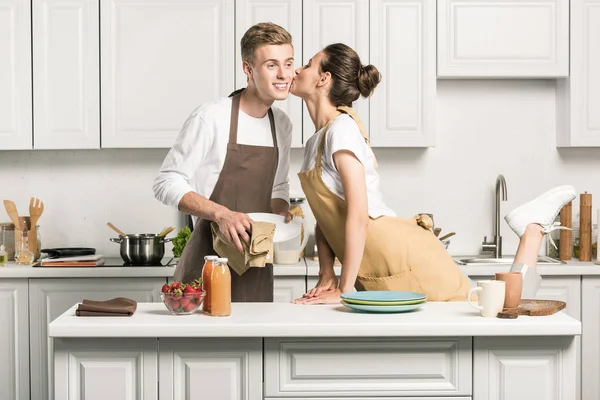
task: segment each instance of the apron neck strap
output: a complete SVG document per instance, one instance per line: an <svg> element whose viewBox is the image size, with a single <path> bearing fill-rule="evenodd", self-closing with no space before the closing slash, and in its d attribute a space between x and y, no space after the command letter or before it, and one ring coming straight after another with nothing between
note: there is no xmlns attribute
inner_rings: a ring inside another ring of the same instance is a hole
<svg viewBox="0 0 600 400"><path fill-rule="evenodd" d="M230 120L229 143L233 144L237 143L237 138L238 124L239 114L241 95L245 89L244 87L243 89L239 89L231 93L229 97L233 98L232 99L232 104ZM268 114L273 143L274 148L278 146L277 142L277 138L274 117L273 113L272 108L268 108Z"/></svg>
<svg viewBox="0 0 600 400"><path fill-rule="evenodd" d="M344 106L338 106L335 113L325 126L323 129L323 133L320 142L317 155L316 163L316 167L320 168L322 163L322 156L324 152L327 130L331 124L337 117L343 113L348 115L355 121L358 126L362 136L365 140L366 144L370 147L370 141L367 135L363 125L355 111L352 107ZM377 169L377 161L375 158L374 165Z"/></svg>

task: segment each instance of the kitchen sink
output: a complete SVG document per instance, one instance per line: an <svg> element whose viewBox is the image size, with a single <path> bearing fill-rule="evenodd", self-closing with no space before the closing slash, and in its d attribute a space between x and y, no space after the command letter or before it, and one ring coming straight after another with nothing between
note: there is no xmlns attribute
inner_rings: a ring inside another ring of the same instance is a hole
<svg viewBox="0 0 600 400"><path fill-rule="evenodd" d="M492 258L481 257L479 258L474 257L472 258L463 258L455 260L460 264L465 265L492 264L512 264L514 260L514 257ZM562 261L545 256L539 256L537 262L538 265L556 265L565 264Z"/></svg>

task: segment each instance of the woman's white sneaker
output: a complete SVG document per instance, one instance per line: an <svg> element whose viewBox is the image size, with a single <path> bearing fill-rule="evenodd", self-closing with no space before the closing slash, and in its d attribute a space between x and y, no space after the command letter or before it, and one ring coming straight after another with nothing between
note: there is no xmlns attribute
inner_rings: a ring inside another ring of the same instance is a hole
<svg viewBox="0 0 600 400"><path fill-rule="evenodd" d="M576 198L576 192L574 187L569 185L564 185L552 189L544 193L531 201L520 206L506 214L505 220L514 232L520 237L524 234L527 225L534 223L542 226L542 232L548 233L556 229L570 229L559 226L559 223L555 223L556 218L563 206Z"/></svg>

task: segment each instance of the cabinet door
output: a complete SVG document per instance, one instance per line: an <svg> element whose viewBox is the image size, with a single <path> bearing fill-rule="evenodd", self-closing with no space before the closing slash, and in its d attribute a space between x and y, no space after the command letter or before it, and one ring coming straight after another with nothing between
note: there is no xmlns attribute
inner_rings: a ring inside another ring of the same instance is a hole
<svg viewBox="0 0 600 400"><path fill-rule="evenodd" d="M101 0L101 62L102 122L101 146L115 148L170 148L189 114L199 105L229 94L234 88L234 0L144 0Z"/></svg>
<svg viewBox="0 0 600 400"><path fill-rule="evenodd" d="M179 339L160 338L159 343L159 376L160 386L159 399L164 400L195 399L244 400L262 400L263 367L262 338L224 339Z"/></svg>
<svg viewBox="0 0 600 400"><path fill-rule="evenodd" d="M160 302L160 289L164 283L164 278L139 278L126 280L111 278L107 279L29 279L30 331L31 379L31 399L36 400L42 400L53 399L53 374L52 339L48 337L47 331L49 323L75 304L85 299L96 300L106 300L116 297L126 297L139 302Z"/></svg>
<svg viewBox="0 0 600 400"><path fill-rule="evenodd" d="M529 1L507 0L438 0L438 76L443 77L565 77L569 75L569 0L533 0Z"/></svg>
<svg viewBox="0 0 600 400"><path fill-rule="evenodd" d="M99 96L99 2L92 0L33 0L33 50L34 72L34 149L86 149L100 147Z"/></svg>
<svg viewBox="0 0 600 400"><path fill-rule="evenodd" d="M146 400L158 400L158 354L157 339L141 338L133 338L103 339L58 338L54 340L55 398L63 400L141 399Z"/></svg>
<svg viewBox="0 0 600 400"><path fill-rule="evenodd" d="M0 150L15 149L32 149L32 93L31 42L31 9L30 0L0 0Z"/></svg>
<svg viewBox="0 0 600 400"><path fill-rule="evenodd" d="M300 297L306 292L306 277L304 276L297 277L279 276L274 276L274 302L281 302L290 303L291 301Z"/></svg>
<svg viewBox="0 0 600 400"><path fill-rule="evenodd" d="M600 382L598 378L598 372L600 369L600 319L599 315L600 305L600 277L592 276L584 276L582 283L582 337L581 341L582 347L582 384L581 382L582 399L600 399Z"/></svg>
<svg viewBox="0 0 600 400"><path fill-rule="evenodd" d="M600 146L600 83L600 0L571 0L570 60L570 79L557 81L557 147L596 147Z"/></svg>
<svg viewBox="0 0 600 400"><path fill-rule="evenodd" d="M541 286L536 296L536 299L553 300L565 301L567 305L565 311L569 315L578 320L581 320L581 291L580 293L581 280L580 276L565 277L563 276L544 276L542 282Z"/></svg>
<svg viewBox="0 0 600 400"><path fill-rule="evenodd" d="M340 42L352 47L358 54L363 64L369 64L369 0L303 0L303 58L301 59L302 65L306 64L311 57L328 45ZM365 128L369 130L369 100L361 97L353 105ZM303 137L307 140L316 131L307 109L303 108Z"/></svg>
<svg viewBox="0 0 600 400"><path fill-rule="evenodd" d="M370 130L371 144L375 147L434 147L436 76L436 7L435 0L371 0L370 19L370 62L380 70L383 79L370 99Z"/></svg>
<svg viewBox="0 0 600 400"><path fill-rule="evenodd" d="M30 396L29 389L29 339L28 302L28 283L26 279L9 279L0 281L0 313L2 317L0 327L0 354L2 354L2 361L0 365L0 399L28 400Z"/></svg>
<svg viewBox="0 0 600 400"><path fill-rule="evenodd" d="M237 88L246 87L246 77L242 68L240 41L247 29L258 22L272 22L284 28L291 34L294 48L295 65L296 69L302 64L302 46L303 42L302 19L302 1L294 0L236 0L236 37L235 41L236 47L235 51L236 57L235 67L236 83ZM287 100L277 101L273 105L284 111L290 119L293 125L292 138L292 147L299 148L303 147L302 128L302 103L301 99L290 94Z"/></svg>

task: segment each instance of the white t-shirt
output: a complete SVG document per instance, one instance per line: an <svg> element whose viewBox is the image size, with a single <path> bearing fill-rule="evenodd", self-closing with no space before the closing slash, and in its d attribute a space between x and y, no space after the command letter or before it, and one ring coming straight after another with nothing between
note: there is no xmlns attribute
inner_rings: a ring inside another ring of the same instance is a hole
<svg viewBox="0 0 600 400"><path fill-rule="evenodd" d="M356 122L347 114L342 114L332 122L328 129L322 161L323 181L328 188L339 197L345 200L341 179L333 161L333 154L341 150L351 151L364 166L366 183L369 216L375 218L382 216L395 216L394 211L385 205L379 187L379 176L374 167L375 156L362 135ZM314 168L320 142L323 132L323 128L312 136L305 144L304 161L301 169L303 173Z"/></svg>
<svg viewBox="0 0 600 400"><path fill-rule="evenodd" d="M192 190L206 198L210 198L224 164L228 144L232 101L228 97L202 105L195 109L185 122L173 146L167 155L153 184L154 195L160 201L176 209L182 197ZM289 202L289 172L292 123L284 112L272 106L274 117L279 153L279 159L273 187L272 198L280 198ZM268 114L261 118L255 118L240 110L238 122L237 143L258 146L273 146L273 142Z"/></svg>

